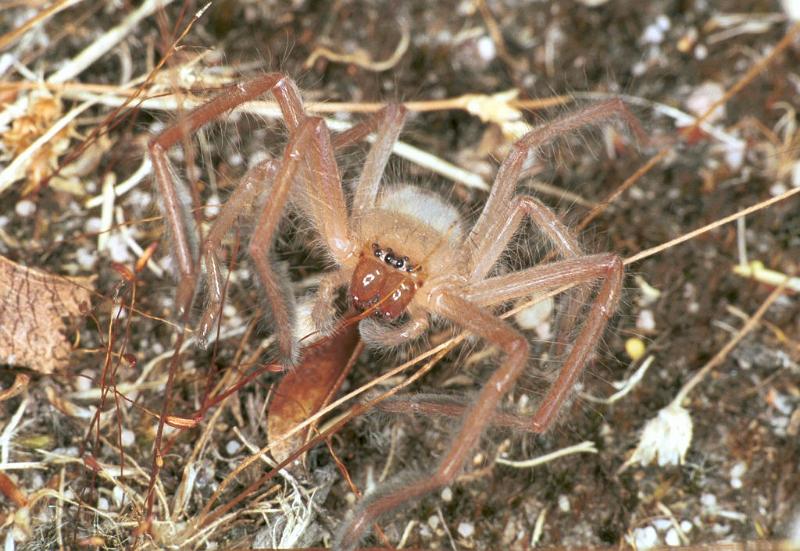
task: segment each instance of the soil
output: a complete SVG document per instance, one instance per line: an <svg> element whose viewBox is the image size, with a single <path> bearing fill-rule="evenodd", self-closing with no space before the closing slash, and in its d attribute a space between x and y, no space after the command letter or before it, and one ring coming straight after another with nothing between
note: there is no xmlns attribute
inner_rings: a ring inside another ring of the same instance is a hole
<svg viewBox="0 0 800 551"><path fill-rule="evenodd" d="M622 124L576 132L543 149L521 184L574 226L659 151L663 157L579 233L587 252L615 252L624 259L800 185L800 42L794 41L708 121L713 130L684 132L675 114L699 115L780 42L792 25L778 2L469 1L405 2L219 0L209 7L171 49L202 4L176 1L125 31L124 38L53 93L63 115L89 96L119 99L122 85L151 97L208 98L224 85L280 70L296 80L307 102L422 102L516 90L520 101L566 96L568 102L548 109L524 110L523 120L535 125L596 102L620 95L640 120L651 143L637 142ZM0 417L15 428L3 436L3 462L35 464L8 471L0 513L7 539L26 549L148 547L220 548L328 546L356 499L342 471L362 493L385 479L398 483L430 474L458 425L452 419L368 412L353 419L308 455L305 466L264 482L209 530L193 524L222 479L266 441L267 400L281 373L265 373L220 405L203 400L240 380L245 370L274 360L270 322L246 249L251 216L226 238L224 259L232 268L219 340L207 349L192 345L177 359L169 412L192 421L181 430L168 427L150 535L138 538L152 464L152 447L177 334L170 246L150 175L115 201L115 225L103 232L102 205L86 206L110 182L122 183L141 166L148 138L177 116L134 99L120 111L103 101L86 109L45 155L34 160L41 167L0 193L0 254L18 263L65 276L92 276L95 293L90 313L73 323L71 361L52 376L39 375L34 365L3 367L4 388L22 371L33 376L25 393L0 402ZM542 436L491 428L458 481L379 520L384 537L370 542L433 549L526 549L534 547L623 547L800 539L800 302L789 288L768 309L762 320L682 402L694 425L682 464L624 465L634 452L645 424L671 403L683 385L731 340L777 285L734 274L733 267L756 259L780 275L800 272L800 204L797 195L628 265L622 305L555 428ZM137 9L132 3L83 2L30 26L15 42L0 42L4 55L0 102L7 105L42 92L35 79L48 76ZM200 134L184 155L172 152L175 164L187 177L209 223L250 162L282 151L287 133L275 118L235 114ZM496 125L458 108L411 111L401 140L491 181L512 140ZM476 340L448 355L407 394L440 393L471 400L502 356ZM276 245L297 294L310 294L326 262L304 236L302 222L290 216ZM386 178L408 180L443 193L471 220L488 193L395 157ZM362 354L343 388L350 391L453 335L451 327L437 324L424 341L398 351L370 350ZM547 388L550 347L536 337L548 320L527 331L536 351L529 374L503 403L510 412L531 412ZM534 468L516 468L494 460L533 458L584 441L593 441L598 452L569 455ZM2 9L0 29L6 36L46 7L36 2ZM506 262L510 270L543 258L541 246L521 237ZM126 244L125 233L144 248L157 243L154 259L168 272L133 271L139 255ZM266 470L263 462L238 474L218 503L229 503ZM610 397L651 355L654 359L638 384L611 405L585 397ZM338 157L345 182L357 177L367 146L359 146ZM19 153L2 127L5 166ZM327 117L348 121L360 119L350 105ZM644 355L630 358L631 338L646 346ZM323 54L306 63L319 46L341 56ZM377 388L384 391L410 375L406 373ZM15 501L9 485L28 497ZM79 168L71 161L88 147ZM37 121L43 131L58 118Z"/></svg>

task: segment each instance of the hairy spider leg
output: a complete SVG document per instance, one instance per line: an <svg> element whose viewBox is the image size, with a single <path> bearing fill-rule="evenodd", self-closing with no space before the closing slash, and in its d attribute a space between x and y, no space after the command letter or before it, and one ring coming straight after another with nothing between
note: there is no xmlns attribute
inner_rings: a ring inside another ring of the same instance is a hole
<svg viewBox="0 0 800 551"><path fill-rule="evenodd" d="M363 533L383 514L449 483L457 476L487 425L497 416L497 407L501 399L512 387L526 366L529 346L526 338L506 322L486 311L482 306L537 292L544 292L570 284L577 284L602 278L603 284L596 298L597 307L592 309L559 375L531 420L533 432L546 431L597 343L608 320L618 303L624 268L618 256L607 254L569 259L490 279L475 285L464 299L443 292L436 301L436 313L461 325L469 331L498 346L506 355L505 360L484 385L473 405L466 408L461 427L433 474L403 486L380 489L362 500L350 520L344 524L337 537L337 549L348 550L356 548Z"/></svg>
<svg viewBox="0 0 800 551"><path fill-rule="evenodd" d="M197 255L193 250L190 232L198 233L189 211L192 207L186 204L178 184L172 177L167 152L171 147L182 142L185 137L227 112L268 92L272 92L278 103L290 132L295 130L304 116L299 92L293 82L282 74L271 73L242 84L233 85L224 93L191 111L150 141L148 147L153 164L156 182L163 201L165 217L173 240L173 249L179 273L175 300L177 315L183 325L187 322L197 285Z"/></svg>
<svg viewBox="0 0 800 551"><path fill-rule="evenodd" d="M205 263L208 292L207 300L201 320L198 326L198 335L201 342L205 342L209 333L218 321L223 299L223 272L217 254L225 235L230 231L238 217L251 209L261 195L271 189L280 164L275 160L268 160L258 164L246 173L223 205L203 245L202 252ZM354 144L373 132L378 131L375 144L371 148L367 158L372 160L373 171L377 170L379 179L391 152L391 142L387 145L383 133L388 132L392 141L396 139L403 122L406 111L402 106L390 105L346 131L335 135L331 139L334 150ZM323 277L312 317L323 334L330 332L335 325L333 302L335 291L347 282L347 278L336 271Z"/></svg>
<svg viewBox="0 0 800 551"><path fill-rule="evenodd" d="M344 549L354 548L365 530L382 514L451 481L455 477L486 426L496 414L496 408L503 395L511 388L527 363L528 341L508 324L481 308L481 293L485 292L495 297L486 306L529 294L567 285L578 285L580 294L585 300L591 290L587 283L602 277L603 284L561 371L531 420L534 432L544 432L550 426L598 341L618 302L624 270L620 259L614 255L601 255L602 259L580 256L581 250L569 232L545 206L529 198L513 199L522 166L531 148L540 148L563 134L614 118L622 118L641 141L646 142L647 137L636 119L620 99L614 99L568 115L535 129L515 143L509 156L502 164L482 213L465 240L469 253L469 286L477 293L473 298L478 304L444 293L430 299L434 312L463 326L468 330L495 344L506 353L506 360L485 384L474 406L466 409L463 426L433 476L404 487L383 489L366 498L340 532L337 542ZM538 225L554 247L566 260L482 281L511 238L526 214ZM554 266L551 280L529 280L535 270L544 270ZM570 270L568 262L575 263Z"/></svg>

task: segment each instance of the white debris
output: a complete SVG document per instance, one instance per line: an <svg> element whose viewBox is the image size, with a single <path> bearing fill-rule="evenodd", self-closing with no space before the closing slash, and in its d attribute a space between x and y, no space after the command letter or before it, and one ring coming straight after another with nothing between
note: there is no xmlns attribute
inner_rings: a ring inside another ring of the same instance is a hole
<svg viewBox="0 0 800 551"><path fill-rule="evenodd" d="M241 443L236 440L231 440L226 443L225 448L226 453L230 456L235 455L241 448Z"/></svg>
<svg viewBox="0 0 800 551"><path fill-rule="evenodd" d="M36 205L32 200L24 199L17 202L15 206L15 211L18 216L23 217L28 217L32 215L36 212Z"/></svg>
<svg viewBox="0 0 800 551"><path fill-rule="evenodd" d="M558 506L561 511L567 514L571 509L570 503L568 497L562 494L558 498Z"/></svg>
<svg viewBox="0 0 800 551"><path fill-rule="evenodd" d="M644 428L638 445L634 453L624 466L638 462L642 465L648 465L656 459L659 466L674 465L679 465L683 463L691 441L693 424L689 412L674 402L660 410L658 416L648 421Z"/></svg>
<svg viewBox="0 0 800 551"><path fill-rule="evenodd" d="M127 501L127 497L125 495L124 490L120 486L116 485L112 490L112 499L116 508L118 509L122 507Z"/></svg>
<svg viewBox="0 0 800 551"><path fill-rule="evenodd" d="M685 102L686 108L695 115L700 116L704 115L712 105L724 95L725 91L724 87L716 82L710 81L706 81L692 91ZM707 122L713 122L719 120L724 117L726 113L724 105L720 105L715 108L713 113L709 115Z"/></svg>
<svg viewBox="0 0 800 551"><path fill-rule="evenodd" d="M637 329L646 332L651 332L655 330L656 326L654 315L652 311L648 309L642 309L637 318L636 325Z"/></svg>
<svg viewBox="0 0 800 551"><path fill-rule="evenodd" d="M708 493L705 493L701 495L700 501L704 508L708 512L712 512L716 511L718 507L716 495Z"/></svg>
<svg viewBox="0 0 800 551"><path fill-rule="evenodd" d="M446 487L442 490L441 494L441 498L445 503L449 503L452 501L453 497L453 493L450 487Z"/></svg>
<svg viewBox="0 0 800 551"><path fill-rule="evenodd" d="M473 524L468 522L462 522L458 524L457 530L458 534L464 538L468 538L474 535L475 531L475 528Z"/></svg>
<svg viewBox="0 0 800 551"><path fill-rule="evenodd" d="M672 520L665 518L657 518L652 521L653 526L655 527L658 532L663 532L672 527Z"/></svg>
<svg viewBox="0 0 800 551"><path fill-rule="evenodd" d="M549 297L530 306L519 311L515 316L515 320L520 328L528 330L535 330L539 338L546 339L550 337L554 306L553 298Z"/></svg>
<svg viewBox="0 0 800 551"><path fill-rule="evenodd" d="M128 243L120 233L115 232L108 236L106 243L106 247L109 253L111 260L121 264L125 264L133 260L133 258L129 251Z"/></svg>
<svg viewBox="0 0 800 551"><path fill-rule="evenodd" d="M782 0L781 3L784 10L789 19L796 21L800 21L800 0Z"/></svg>
<svg viewBox="0 0 800 551"><path fill-rule="evenodd" d="M641 551L652 548L658 545L659 541L658 535L656 529L652 526L649 525L644 527L635 529L633 533L632 541L633 547L639 551Z"/></svg>
<svg viewBox="0 0 800 551"><path fill-rule="evenodd" d="M484 36L477 40L477 48L479 56L486 62L491 62L496 56L496 48L493 40L488 36Z"/></svg>
<svg viewBox="0 0 800 551"><path fill-rule="evenodd" d="M667 532L665 536L665 543L671 547L675 547L681 545L680 536L675 528L670 528Z"/></svg>
<svg viewBox="0 0 800 551"><path fill-rule="evenodd" d="M120 441L123 447L129 447L135 443L136 439L135 433L129 429L123 429L120 436Z"/></svg>
<svg viewBox="0 0 800 551"><path fill-rule="evenodd" d="M656 18L655 22L647 26L644 31L640 40L643 44L659 44L663 42L667 31L671 28L671 23L668 17L662 14Z"/></svg>

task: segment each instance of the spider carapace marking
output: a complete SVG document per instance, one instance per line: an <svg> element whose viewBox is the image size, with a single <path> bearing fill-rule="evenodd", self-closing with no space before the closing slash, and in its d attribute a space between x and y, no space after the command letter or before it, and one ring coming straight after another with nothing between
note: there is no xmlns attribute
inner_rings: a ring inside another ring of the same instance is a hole
<svg viewBox="0 0 800 551"><path fill-rule="evenodd" d="M359 261L353 273L349 290L351 301L356 308L362 311L373 308L375 316L387 320L394 320L403 313L413 298L415 292L422 284L420 277L422 271L421 266L411 263L409 257L398 254L391 248L382 248L379 243L373 242L370 249L361 252Z"/></svg>

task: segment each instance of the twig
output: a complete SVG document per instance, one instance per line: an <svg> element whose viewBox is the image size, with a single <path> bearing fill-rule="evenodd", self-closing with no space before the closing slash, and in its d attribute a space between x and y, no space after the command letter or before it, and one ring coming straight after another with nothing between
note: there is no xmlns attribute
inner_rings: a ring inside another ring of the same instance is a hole
<svg viewBox="0 0 800 551"><path fill-rule="evenodd" d="M401 141L396 141L393 147L394 153L422 167L437 173L449 179L471 187L487 191L490 187L480 176L461 168L438 157ZM280 118L282 114L275 103L258 101L246 104L234 110L234 112L242 112L269 118ZM175 96L161 98L150 98L141 102L138 107L144 109L174 111L180 109ZM108 106L119 107L127 101L120 97L108 96L100 96L88 93L75 93L74 97L88 98ZM326 122L332 130L341 131L351 128L352 124L338 120L326 118ZM205 101L198 99L187 98L182 102L181 109L189 109L201 105Z"/></svg>
<svg viewBox="0 0 800 551"><path fill-rule="evenodd" d="M304 63L303 67L307 69L311 68L318 58L322 57L330 61L341 63L349 63L370 71L377 72L382 72L390 69L395 66L406 52L410 44L410 34L409 25L405 20L401 19L400 24L401 35L400 40L394 51L387 59L380 61L374 61L370 55L364 50L359 48L351 54L341 54L323 46L317 46Z"/></svg>
<svg viewBox="0 0 800 551"><path fill-rule="evenodd" d="M83 0L62 0L61 2L43 9L25 22L17 28L12 30L0 37L0 52L12 45L25 34L33 29L34 27L52 17L60 12L81 2Z"/></svg>
<svg viewBox="0 0 800 551"><path fill-rule="evenodd" d="M671 403L679 407L681 403L686 397L702 380L708 373L723 362L724 360L743 338L749 334L758 324L771 305L775 302L785 289L788 279L787 277L782 284L775 288L765 300L754 314L723 348L719 350L711 360L698 371L691 378L680 390Z"/></svg>
<svg viewBox="0 0 800 551"><path fill-rule="evenodd" d="M73 58L65 63L61 68L45 80L49 84L58 84L63 83L75 77L106 53L129 34L140 21L149 16L157 10L165 7L174 0L146 0L119 24L102 35L90 45ZM21 96L17 101L6 107L4 111L0 112L0 128L5 127L9 122L22 114L28 105L28 96Z"/></svg>
<svg viewBox="0 0 800 551"><path fill-rule="evenodd" d="M653 255L678 244L692 239L700 235L732 221L763 209L789 198L800 193L800 188L793 188L777 196L758 203L719 220L690 232L660 245L647 249L625 259L623 264L628 265Z"/></svg>
<svg viewBox="0 0 800 551"><path fill-rule="evenodd" d="M549 462L568 455L580 453L599 453L593 441L585 441L578 444L564 448L548 454L539 457L526 460L516 461L496 458L496 463L518 468L532 468Z"/></svg>

